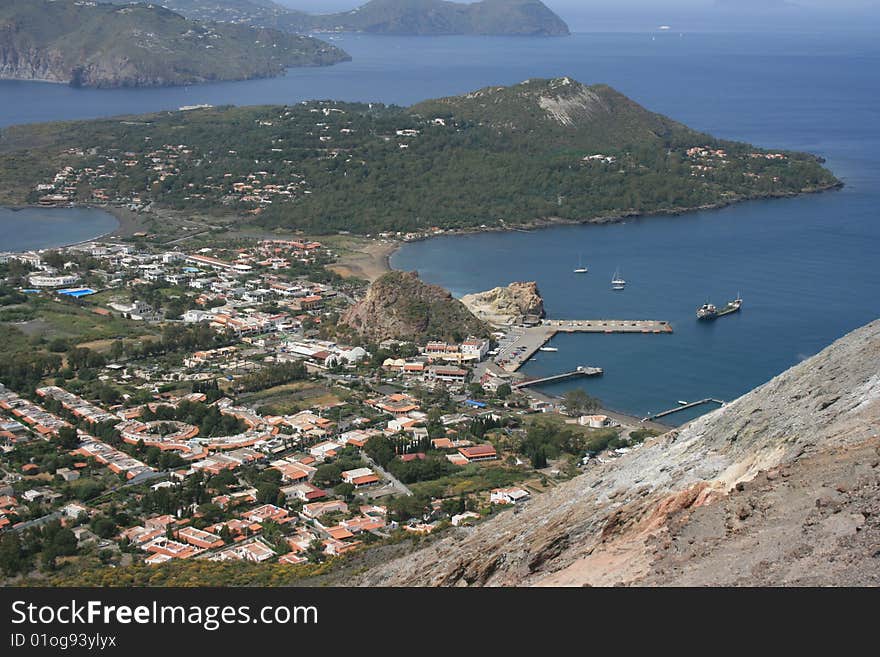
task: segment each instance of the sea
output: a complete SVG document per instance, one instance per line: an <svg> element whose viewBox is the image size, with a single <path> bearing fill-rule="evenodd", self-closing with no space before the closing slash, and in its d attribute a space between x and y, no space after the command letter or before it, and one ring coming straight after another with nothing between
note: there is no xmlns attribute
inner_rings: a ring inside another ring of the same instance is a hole
<svg viewBox="0 0 880 657"><path fill-rule="evenodd" d="M852 329L880 317L880 43L871 32L680 32L676 30L579 34L563 38L333 36L334 42L350 52L354 61L327 68L292 69L282 78L162 89L84 90L55 84L0 81L0 127L19 123L101 117L175 109L185 105L294 103L309 99L359 100L401 105L537 77L569 76L585 83L607 83L649 108L711 134L771 148L805 150L821 156L845 185L843 190L788 199L749 202L723 209L670 217L646 218L605 226L567 226L535 231L444 237L405 245L391 258L393 267L418 271L424 279L463 295L520 280L537 280L550 317L581 319L657 319L672 322L672 335L573 335L554 338L558 353L541 352L523 370L529 376L558 373L582 364L603 367L605 376L547 387L546 392L559 395L571 386L581 386L611 409L642 416L706 397L731 400L817 352ZM40 228L46 210L32 210L37 238L23 242L27 222L10 221L8 212L0 212L0 251L78 241L105 232L106 213L75 210L77 235L72 225ZM744 300L742 312L707 323L696 322L694 312L706 300L721 306L739 294ZM629 282L624 292L612 292L609 281L618 267ZM669 417L676 424L713 408L706 406ZM572 274L580 259L590 268L587 275Z"/></svg>

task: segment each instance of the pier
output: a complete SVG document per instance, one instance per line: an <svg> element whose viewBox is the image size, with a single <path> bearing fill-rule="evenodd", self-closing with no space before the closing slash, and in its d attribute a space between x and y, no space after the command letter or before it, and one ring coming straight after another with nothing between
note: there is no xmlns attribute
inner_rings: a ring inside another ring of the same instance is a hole
<svg viewBox="0 0 880 657"><path fill-rule="evenodd" d="M672 333L671 325L667 321L647 320L544 320L543 327L552 328L557 332L574 333L580 332L585 333L602 333L606 334L623 333L653 334Z"/></svg>
<svg viewBox="0 0 880 657"><path fill-rule="evenodd" d="M701 400L685 404L680 405L662 412L645 417L642 421L653 421L673 414L682 411L709 403L714 403L724 407L725 402L722 400L711 398L706 398Z"/></svg>
<svg viewBox="0 0 880 657"><path fill-rule="evenodd" d="M668 321L646 320L544 320L539 326L511 329L514 337L510 343L504 346L494 361L506 371L512 373L518 370L542 347L558 333L631 334L672 334L672 328Z"/></svg>
<svg viewBox="0 0 880 657"><path fill-rule="evenodd" d="M596 367L579 366L576 370L560 374L534 379L525 380L511 385L514 390L536 385L541 385L579 377L584 377L601 376L604 372L602 368Z"/></svg>

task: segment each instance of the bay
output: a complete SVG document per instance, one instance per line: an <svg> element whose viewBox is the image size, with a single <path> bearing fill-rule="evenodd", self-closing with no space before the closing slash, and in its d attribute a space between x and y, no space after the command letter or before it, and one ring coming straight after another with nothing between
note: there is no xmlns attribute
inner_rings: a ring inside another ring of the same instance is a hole
<svg viewBox="0 0 880 657"><path fill-rule="evenodd" d="M0 81L0 126L37 121L99 117L179 108L183 105L292 103L315 97L403 104L536 77L570 76L586 83L608 83L647 107L706 132L767 147L817 152L847 185L842 191L783 200L752 202L721 210L602 226L570 226L534 232L449 237L407 245L391 259L394 267L419 270L424 278L463 294L518 280L538 280L552 317L658 318L672 321L676 333L670 336L559 336L557 354L543 353L525 368L527 374L555 373L580 363L605 367L605 378L580 382L612 408L642 415L675 405L678 399L735 398L880 314L880 45L871 33L835 31L827 34L765 31L758 33L598 33L555 39L341 35L333 40L352 54L354 61L329 68L293 69L281 78L164 89L87 90L40 83ZM742 313L707 324L696 323L694 309L708 299L721 305L740 292L745 301ZM610 291L610 276L619 265L630 283L623 294ZM581 278L571 274L581 251L592 272Z"/></svg>
<svg viewBox="0 0 880 657"><path fill-rule="evenodd" d="M120 223L110 214L101 210L89 208L27 208L15 210L0 207L0 251L8 251L15 252L64 246L90 240L116 230Z"/></svg>

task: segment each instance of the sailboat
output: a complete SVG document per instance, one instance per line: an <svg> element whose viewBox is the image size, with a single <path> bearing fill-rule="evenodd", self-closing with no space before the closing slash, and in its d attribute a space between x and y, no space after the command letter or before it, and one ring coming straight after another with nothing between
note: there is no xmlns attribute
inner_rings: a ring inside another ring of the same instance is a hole
<svg viewBox="0 0 880 657"><path fill-rule="evenodd" d="M573 270L575 274L583 274L588 272L588 268L582 264L582 256L579 257L579 262L578 267Z"/></svg>
<svg viewBox="0 0 880 657"><path fill-rule="evenodd" d="M617 269L612 279L611 284L613 290L624 290L627 283L625 279L624 280L622 276L619 269Z"/></svg>

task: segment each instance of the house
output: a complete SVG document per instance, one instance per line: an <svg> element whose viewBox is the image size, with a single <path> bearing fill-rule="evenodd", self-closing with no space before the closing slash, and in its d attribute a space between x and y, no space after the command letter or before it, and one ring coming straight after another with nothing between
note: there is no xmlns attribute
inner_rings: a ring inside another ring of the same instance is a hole
<svg viewBox="0 0 880 657"><path fill-rule="evenodd" d="M461 514L453 515L451 519L451 524L454 526L459 526L472 524L481 518L480 514L471 511L467 511Z"/></svg>
<svg viewBox="0 0 880 657"><path fill-rule="evenodd" d="M435 366L428 369L425 379L429 382L438 382L463 384L466 380L468 372L464 369L456 367L446 366Z"/></svg>
<svg viewBox="0 0 880 657"><path fill-rule="evenodd" d="M315 445L309 449L309 454L318 460L322 461L329 457L336 456L338 450L342 448L342 445L336 442L330 441L325 441Z"/></svg>
<svg viewBox="0 0 880 657"><path fill-rule="evenodd" d="M270 520L278 523L282 523L287 521L290 512L286 510L271 504L265 504L242 514L242 518L250 521L254 523L261 523Z"/></svg>
<svg viewBox="0 0 880 657"><path fill-rule="evenodd" d="M495 449L492 445L486 444L482 444L468 447L463 447L458 449L459 454L470 462L497 459L497 454Z"/></svg>
<svg viewBox="0 0 880 657"><path fill-rule="evenodd" d="M346 471L341 474L343 482L351 484L356 488L371 485L378 483L380 479L373 471L368 468L357 468L357 469Z"/></svg>
<svg viewBox="0 0 880 657"><path fill-rule="evenodd" d="M276 556L275 552L267 545L258 539L251 542L230 547L216 554L211 560L220 561L247 561L260 563Z"/></svg>
<svg viewBox="0 0 880 657"><path fill-rule="evenodd" d="M224 541L217 535L191 527L184 527L177 532L176 538L193 546L204 549L211 549L223 547Z"/></svg>
<svg viewBox="0 0 880 657"><path fill-rule="evenodd" d="M176 524L176 520L172 515L164 515L158 516L151 518L149 518L144 521L144 526L148 529L158 529L163 531L167 530L168 526L172 526Z"/></svg>
<svg viewBox="0 0 880 657"><path fill-rule="evenodd" d="M486 340L475 338L471 338L461 343L461 352L464 358L473 360L482 361L488 353L489 349L489 342Z"/></svg>
<svg viewBox="0 0 880 657"><path fill-rule="evenodd" d="M335 512L342 512L344 513L348 511L348 505L344 502L340 500L333 500L331 501L310 503L303 506L302 511L303 515L310 519L316 519L328 513Z"/></svg>
<svg viewBox="0 0 880 657"><path fill-rule="evenodd" d="M493 489L490 493L490 503L495 504L515 504L523 502L529 499L530 495L528 491L519 487L512 487L508 488L503 488Z"/></svg>
<svg viewBox="0 0 880 657"><path fill-rule="evenodd" d="M307 482L300 482L280 489L285 496L287 500L299 499L305 502L312 502L327 496L325 492L319 488Z"/></svg>
<svg viewBox="0 0 880 657"><path fill-rule="evenodd" d="M380 411L397 416L402 416L419 409L419 404L416 399L404 393L395 393L379 399L367 400L365 403Z"/></svg>
<svg viewBox="0 0 880 657"><path fill-rule="evenodd" d="M595 415L589 415L581 416L577 419L579 425L597 429L618 426L618 423L606 415L597 414Z"/></svg>

